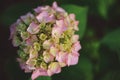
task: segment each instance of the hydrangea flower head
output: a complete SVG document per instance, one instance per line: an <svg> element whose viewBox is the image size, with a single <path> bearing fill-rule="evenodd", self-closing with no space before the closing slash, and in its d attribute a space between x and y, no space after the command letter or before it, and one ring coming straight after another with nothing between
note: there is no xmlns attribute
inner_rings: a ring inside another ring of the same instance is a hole
<svg viewBox="0 0 120 80"><path fill-rule="evenodd" d="M37 77L42 76L51 76L54 74L60 73L62 69L60 68L67 66L74 65L78 63L79 55L80 55L78 52L81 48L80 42L78 41L79 39L79 35L77 35L76 36L75 31L78 31L78 24L79 22L75 19L75 15L73 14L69 14L62 8L58 6L56 2L54 2L52 6L41 6L34 9L34 14L30 13L30 12L25 15L20 17L10 28L11 33L10 35L10 39L12 39L12 43L14 47L19 47L18 53L19 57L18 56L17 60L20 64L21 69L22 69L26 72L32 72L32 77L31 75L32 80L35 80Z"/></svg>

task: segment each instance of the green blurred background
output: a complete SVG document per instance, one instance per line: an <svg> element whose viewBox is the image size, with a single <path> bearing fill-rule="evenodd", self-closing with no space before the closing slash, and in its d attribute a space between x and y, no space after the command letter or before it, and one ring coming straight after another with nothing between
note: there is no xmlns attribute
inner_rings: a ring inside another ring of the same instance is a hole
<svg viewBox="0 0 120 80"><path fill-rule="evenodd" d="M120 80L120 4L120 0L56 0L60 6L70 13L74 13L76 14L76 18L80 21L79 29L80 30L76 33L80 35L80 39L82 47L82 50L80 50L80 55L79 62L77 65L63 68L61 73L53 76L51 78L47 77L41 77L36 80ZM9 40L9 33L10 35L9 28L10 24L11 24L17 20L21 15L23 15L28 12L32 12L32 9L38 7L36 6L47 5L45 4L51 5L54 0L1 0L0 3L0 80L30 80L30 75L32 74L26 74L20 69L19 65L16 61L17 54L16 52L17 48L14 48Z"/></svg>

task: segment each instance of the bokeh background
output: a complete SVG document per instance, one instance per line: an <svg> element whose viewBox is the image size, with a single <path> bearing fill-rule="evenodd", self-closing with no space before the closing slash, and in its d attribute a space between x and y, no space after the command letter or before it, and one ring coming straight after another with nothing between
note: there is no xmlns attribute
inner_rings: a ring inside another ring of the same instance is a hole
<svg viewBox="0 0 120 80"><path fill-rule="evenodd" d="M76 14L76 18L80 21L79 30L81 30L76 33L80 35L81 46L82 44L82 50L80 51L80 55L79 62L77 65L63 68L61 73L53 76L51 78L47 77L43 77L36 79L39 80L120 80L120 0L56 0L60 6L70 13L74 13ZM10 40L9 39L8 41L10 32L9 31L9 26L14 22L22 15L23 15L28 12L32 12L32 9L38 7L36 6L47 5L45 4L51 5L54 0L0 0L0 80L30 80L30 75L32 74L26 74L20 69L19 65L16 61L17 54L16 51L18 49L13 47Z"/></svg>

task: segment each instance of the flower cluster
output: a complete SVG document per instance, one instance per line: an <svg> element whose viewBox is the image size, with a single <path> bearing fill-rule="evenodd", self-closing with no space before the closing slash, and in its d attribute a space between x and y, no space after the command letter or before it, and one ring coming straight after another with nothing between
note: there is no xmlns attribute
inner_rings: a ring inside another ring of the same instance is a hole
<svg viewBox="0 0 120 80"><path fill-rule="evenodd" d="M20 64L21 69L22 69L26 72L33 72L31 78L32 76L32 80L36 79L39 76L50 76L54 74L59 73L61 72L61 68L67 66L74 65L78 63L79 54L78 52L81 48L79 40L78 42L79 36L75 34L75 31L78 31L78 24L79 22L75 20L75 15L73 14L68 14L65 10L58 6L56 2L54 2L52 6L41 6L34 9L34 13L30 13L30 12L25 15L20 17L12 26L11 24L10 31L11 31L10 38L12 41L14 47L19 47L18 53L19 57L17 60Z"/></svg>

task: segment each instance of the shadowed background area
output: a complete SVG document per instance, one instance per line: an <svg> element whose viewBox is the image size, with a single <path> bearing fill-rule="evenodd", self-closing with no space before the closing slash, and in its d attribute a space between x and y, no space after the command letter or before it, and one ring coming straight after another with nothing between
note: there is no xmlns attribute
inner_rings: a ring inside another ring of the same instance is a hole
<svg viewBox="0 0 120 80"><path fill-rule="evenodd" d="M120 4L119 6L120 1L118 0L56 0L60 6L70 13L74 13L76 14L76 18L80 21L79 30L81 30L76 33L80 35L80 41L82 46L82 50L80 51L80 55L79 62L77 65L63 68L61 73L59 74L54 75L51 79L49 78L39 78L36 80L120 80L120 29ZM13 47L10 40L9 39L10 32L9 31L9 26L14 22L22 15L26 14L28 12L33 12L32 10L37 7L39 6L46 5L51 5L54 0L1 0L0 3L0 80L30 80L30 75L32 74L26 74L20 69L19 65L16 60L17 54L17 48Z"/></svg>

